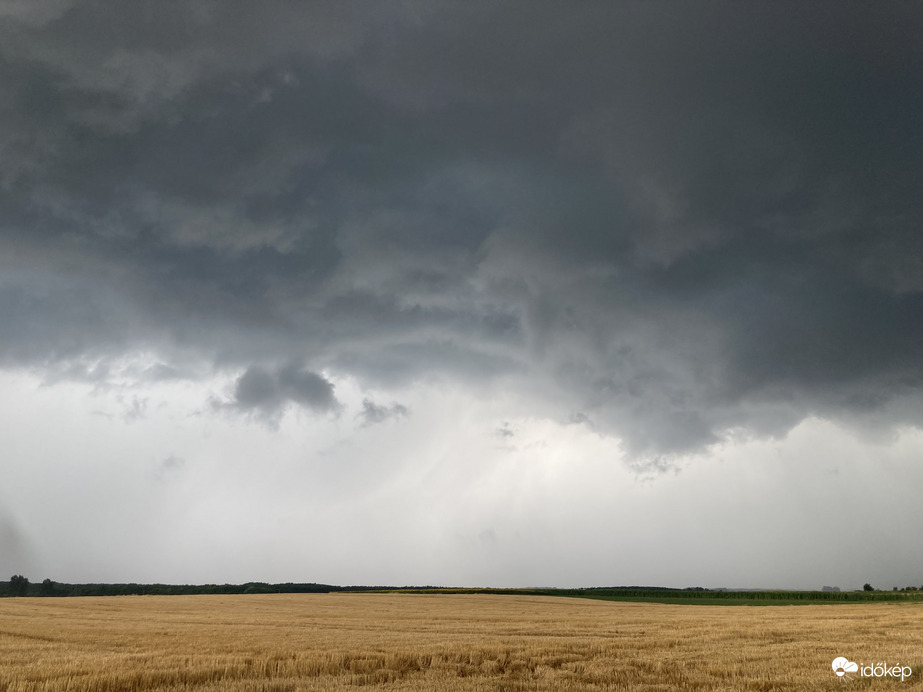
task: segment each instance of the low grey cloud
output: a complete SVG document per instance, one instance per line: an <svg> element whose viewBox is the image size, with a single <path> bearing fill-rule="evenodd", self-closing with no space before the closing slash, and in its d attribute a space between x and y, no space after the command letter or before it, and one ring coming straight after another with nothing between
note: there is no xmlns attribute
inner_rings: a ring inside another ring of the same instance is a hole
<svg viewBox="0 0 923 692"><path fill-rule="evenodd" d="M499 439L503 440L511 438L515 436L515 432L510 426L509 422L504 421L502 425L494 430L494 435Z"/></svg>
<svg viewBox="0 0 923 692"><path fill-rule="evenodd" d="M174 454L170 454L157 463L152 472L152 477L159 482L164 482L182 472L187 466L187 460Z"/></svg>
<svg viewBox="0 0 923 692"><path fill-rule="evenodd" d="M123 407L122 417L125 422L130 423L144 419L147 414L148 399L134 396L129 401L125 400L123 396L118 398Z"/></svg>
<svg viewBox="0 0 923 692"><path fill-rule="evenodd" d="M373 401L369 399L364 399L362 403L362 409L358 415L364 425L368 426L382 423L391 419L395 419L405 417L410 413L408 408L401 404L394 402L388 405L377 404Z"/></svg>
<svg viewBox="0 0 923 692"><path fill-rule="evenodd" d="M287 405L294 403L304 408L318 412L326 412L335 411L339 405L334 394L334 385L322 375L290 365L274 370L252 365L237 379L234 392L233 407L244 412L254 412L269 417L273 417L282 412Z"/></svg>

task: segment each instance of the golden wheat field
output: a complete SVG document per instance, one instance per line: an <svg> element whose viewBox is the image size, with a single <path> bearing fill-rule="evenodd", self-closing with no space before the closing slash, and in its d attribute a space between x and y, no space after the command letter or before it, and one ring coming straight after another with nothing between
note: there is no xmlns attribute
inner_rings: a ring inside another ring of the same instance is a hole
<svg viewBox="0 0 923 692"><path fill-rule="evenodd" d="M538 596L370 594L275 594L235 596L140 596L52 599L2 599L0 608L0 692L145 691L283 692L321 689L454 690L776 690L891 689L910 690L923 688L923 604L740 607L624 603ZM830 662L841 654L856 662L912 665L914 671L908 680L837 679Z"/></svg>

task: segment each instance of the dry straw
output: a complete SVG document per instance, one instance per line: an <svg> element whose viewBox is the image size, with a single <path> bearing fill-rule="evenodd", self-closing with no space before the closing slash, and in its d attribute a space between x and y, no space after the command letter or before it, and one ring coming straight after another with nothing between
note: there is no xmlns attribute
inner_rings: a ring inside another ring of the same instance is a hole
<svg viewBox="0 0 923 692"><path fill-rule="evenodd" d="M875 604L763 607L662 605L529 596L369 594L276 594L272 595L9 599L0 600L0 692L169 692L192 689L213 692L285 692L363 688L397 690L825 690L844 689L831 668L831 661L842 654L856 660L912 665L915 673L907 682L874 681L874 690L921 689L923 679L923 604ZM860 690L867 681L847 682Z"/></svg>

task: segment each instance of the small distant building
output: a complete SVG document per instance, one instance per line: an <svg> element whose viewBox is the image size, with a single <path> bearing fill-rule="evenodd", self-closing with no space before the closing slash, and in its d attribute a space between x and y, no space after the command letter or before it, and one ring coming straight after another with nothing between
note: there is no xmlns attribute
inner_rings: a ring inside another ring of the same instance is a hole
<svg viewBox="0 0 923 692"><path fill-rule="evenodd" d="M836 586L823 586L821 590L823 592L840 592L840 588Z"/></svg>

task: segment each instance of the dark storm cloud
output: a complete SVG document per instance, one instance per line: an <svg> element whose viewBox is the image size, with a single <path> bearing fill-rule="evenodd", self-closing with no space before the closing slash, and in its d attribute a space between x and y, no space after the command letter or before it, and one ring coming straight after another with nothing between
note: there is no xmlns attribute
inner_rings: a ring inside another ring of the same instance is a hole
<svg viewBox="0 0 923 692"><path fill-rule="evenodd" d="M599 430L618 433L633 453L650 456L701 449L734 429L779 435L809 414L919 424L923 325L923 127L923 56L918 45L923 12L912 3L684 3L586 3L564 10L559 3L439 3L130 3L48 2L0 8L0 72L6 103L0 114L1 256L2 362L56 370L145 348L158 352L163 373L186 372L192 357L238 372L236 407L271 414L291 401L321 411L337 405L322 368L394 387L433 374L464 382L500 381L534 399L536 410L565 420L577 409ZM260 369L258 362L304 362L305 369Z"/></svg>
<svg viewBox="0 0 923 692"><path fill-rule="evenodd" d="M237 380L234 393L234 406L241 411L255 412L272 417L290 402L315 411L322 412L336 410L338 403L335 397L333 384L319 374L289 365L274 371L268 370L255 365L248 368Z"/></svg>

